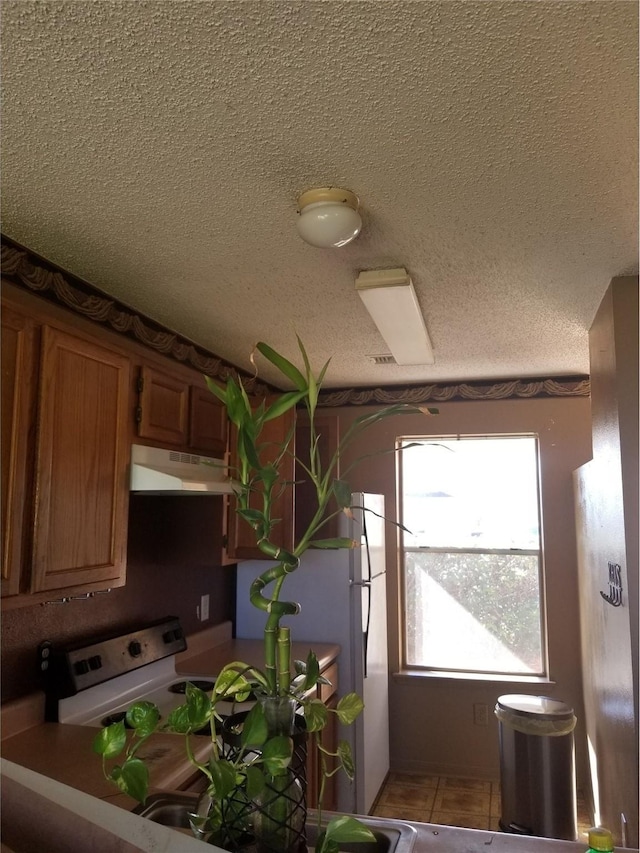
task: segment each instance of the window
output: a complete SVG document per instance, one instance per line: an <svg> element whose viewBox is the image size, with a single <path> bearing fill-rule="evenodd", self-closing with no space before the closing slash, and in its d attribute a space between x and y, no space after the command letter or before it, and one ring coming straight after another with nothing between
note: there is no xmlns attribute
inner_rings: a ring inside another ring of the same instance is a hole
<svg viewBox="0 0 640 853"><path fill-rule="evenodd" d="M401 556L403 568L404 660L405 668L514 675L545 675L546 665L543 618L537 439L533 435L518 436L406 437L399 438L400 508L402 526Z"/></svg>

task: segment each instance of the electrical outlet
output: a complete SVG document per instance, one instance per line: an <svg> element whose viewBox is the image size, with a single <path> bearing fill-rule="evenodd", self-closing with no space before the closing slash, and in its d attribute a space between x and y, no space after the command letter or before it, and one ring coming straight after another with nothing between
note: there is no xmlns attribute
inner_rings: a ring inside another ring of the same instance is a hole
<svg viewBox="0 0 640 853"><path fill-rule="evenodd" d="M483 703L474 703L473 709L474 717L474 724L478 726L488 726L488 705Z"/></svg>
<svg viewBox="0 0 640 853"><path fill-rule="evenodd" d="M200 611L199 615L200 621L204 621L208 620L209 616L209 603L210 599L209 594L201 596L200 608L199 609Z"/></svg>
<svg viewBox="0 0 640 853"><path fill-rule="evenodd" d="M45 640L39 644L37 652L38 658L38 670L42 673L46 673L49 667L52 651L52 642Z"/></svg>

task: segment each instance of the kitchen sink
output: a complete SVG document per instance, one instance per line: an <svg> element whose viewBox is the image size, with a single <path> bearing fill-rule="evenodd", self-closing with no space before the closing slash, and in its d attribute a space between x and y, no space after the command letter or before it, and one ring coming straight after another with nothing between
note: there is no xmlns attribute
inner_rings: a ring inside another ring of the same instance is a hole
<svg viewBox="0 0 640 853"><path fill-rule="evenodd" d="M340 850L346 853L410 853L414 843L417 833L414 827L401 821L366 816L358 818L374 833L375 841L370 842L346 843L340 845ZM157 823L191 834L188 814L195 810L198 796L193 794L177 792L166 792L149 796L145 804L136 808L136 813ZM307 842L310 849L314 847L318 832L317 824L314 818L314 813L310 812L306 830ZM324 815L325 822L328 815Z"/></svg>

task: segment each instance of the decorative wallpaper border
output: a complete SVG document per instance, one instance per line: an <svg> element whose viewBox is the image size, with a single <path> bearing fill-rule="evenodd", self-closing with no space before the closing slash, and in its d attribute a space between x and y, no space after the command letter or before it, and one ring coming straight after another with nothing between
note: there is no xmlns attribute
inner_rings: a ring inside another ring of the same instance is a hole
<svg viewBox="0 0 640 853"><path fill-rule="evenodd" d="M428 402L446 402L456 400L502 400L512 398L558 397L588 397L590 393L590 379L580 377L558 378L549 379L509 380L487 383L429 384L420 386L353 389L344 389L322 392L319 396L319 405L329 407L368 405L387 405L399 403L420 404Z"/></svg>
<svg viewBox="0 0 640 853"><path fill-rule="evenodd" d="M90 284L33 253L2 234L0 269L4 278L19 287L36 293L80 315L137 341L147 347L223 382L231 375L240 375L249 391L258 395L277 390L265 383L260 383L244 371L105 294ZM319 405L330 407L436 402L459 400L501 400L513 398L556 397L588 397L590 393L590 378L580 376L443 384L433 384L326 390L320 394Z"/></svg>
<svg viewBox="0 0 640 853"><path fill-rule="evenodd" d="M31 252L2 234L0 265L2 276L13 284L33 292L78 314L134 340L155 351L196 369L200 372L225 382L230 375L240 375L247 390L256 394L264 394L277 390L267 384L256 381L254 377L192 342L103 293L92 285Z"/></svg>

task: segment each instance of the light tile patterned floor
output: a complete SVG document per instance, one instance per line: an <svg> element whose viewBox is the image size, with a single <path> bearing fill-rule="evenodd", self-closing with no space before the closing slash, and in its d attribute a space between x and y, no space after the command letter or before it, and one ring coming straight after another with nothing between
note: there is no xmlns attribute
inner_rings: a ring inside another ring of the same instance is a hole
<svg viewBox="0 0 640 853"><path fill-rule="evenodd" d="M449 777L415 774L391 773L382 789L371 813L378 816L478 829L500 831L499 822L501 808L500 783L494 780ZM592 825L582 797L578 796L578 840L586 840L586 831Z"/></svg>

